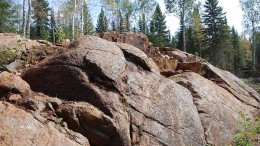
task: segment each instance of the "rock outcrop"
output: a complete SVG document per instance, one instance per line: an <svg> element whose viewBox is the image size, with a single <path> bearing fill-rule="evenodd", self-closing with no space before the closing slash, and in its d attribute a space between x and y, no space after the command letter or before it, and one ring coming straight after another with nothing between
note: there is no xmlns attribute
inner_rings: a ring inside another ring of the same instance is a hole
<svg viewBox="0 0 260 146"><path fill-rule="evenodd" d="M31 86L34 91L43 92L55 96L69 100L75 100L89 103L97 108L91 110L101 114L95 115L87 112L89 110L86 104L74 105L68 105L68 107L60 110L63 115L70 115L64 118L68 123L68 127L86 136L92 144L97 145L184 145L192 144L195 145L202 145L206 143L203 132L203 128L191 96L190 92L186 89L172 81L158 74L158 69L154 64L149 61L146 55L140 52L133 46L112 43L95 37L85 36L78 40L75 46L76 49L57 56L45 63L39 65L35 68L29 70L22 76ZM92 120L100 119L100 125L92 125L84 122L87 117L97 117ZM78 126L74 126L73 119L77 121Z"/></svg>
<svg viewBox="0 0 260 146"><path fill-rule="evenodd" d="M146 146L150 145L157 146L173 145L184 146L188 145L203 146L207 144L222 145L233 144L237 128L237 121L240 121L239 112L242 111L249 116L259 114L259 94L229 72L216 68L199 57L176 50L154 48L145 35L138 33L125 33L109 32L100 35L109 41L93 36L84 36L72 43L68 51L54 56L41 62L23 73L21 78L6 72L0 73L0 90L5 91L0 93L0 113L0 145L16 144L23 145L80 145L103 146ZM19 138L23 140L22 144L18 143ZM15 126L7 128L11 123ZM6 75L13 78L5 79Z"/></svg>
<svg viewBox="0 0 260 146"><path fill-rule="evenodd" d="M0 144L4 146L17 146L40 145L46 145L53 146L51 145L60 146L76 146L80 145L85 146L89 145L87 139L81 135L73 132L72 131L57 125L53 122L47 120L37 119L27 112L23 110L16 108L15 106L5 102L0 102L0 110L1 114L0 123L1 126L0 131Z"/></svg>
<svg viewBox="0 0 260 146"><path fill-rule="evenodd" d="M44 40L32 40L24 38L19 35L10 33L0 33L0 54L1 58L0 63L0 71L3 70L3 67L10 72L14 73L15 74L20 74L27 68L31 67L49 57L58 54L59 54L64 52L68 50L62 46L56 46L49 42Z"/></svg>

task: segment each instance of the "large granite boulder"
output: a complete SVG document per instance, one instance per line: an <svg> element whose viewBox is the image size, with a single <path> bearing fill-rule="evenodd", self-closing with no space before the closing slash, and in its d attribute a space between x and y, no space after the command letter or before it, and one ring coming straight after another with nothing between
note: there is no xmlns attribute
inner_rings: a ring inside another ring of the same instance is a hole
<svg viewBox="0 0 260 146"><path fill-rule="evenodd" d="M158 68L148 59L146 55L139 51L135 47L123 44L115 44L96 37L86 36L81 38L74 43L74 49L63 54L54 57L47 62L40 64L36 67L29 70L23 75L23 79L27 81L31 86L32 90L41 92L64 99L81 102L77 104L69 104L59 109L60 116L64 118L71 129L81 133L88 138L91 144L98 145L198 145L202 145L206 144L203 127L200 120L196 107L193 102L191 93L186 89L173 81L158 74Z"/></svg>
<svg viewBox="0 0 260 146"><path fill-rule="evenodd" d="M250 104L243 101L236 96L231 93L227 90L213 82L203 77L198 74L192 72L188 72L170 77L179 84L190 90L193 96L193 101L197 108L204 128L207 141L212 141L216 145L224 145L231 144L231 139L233 139L237 131L237 122L241 120L238 112L244 111L242 112L251 116L257 114L257 107L260 107L259 103L253 97L247 96L247 99L251 101Z"/></svg>
<svg viewBox="0 0 260 146"><path fill-rule="evenodd" d="M0 93L8 92L11 91L20 93L25 94L26 94L30 92L30 87L28 83L23 80L22 79L22 78L13 74L9 73L5 71L5 72L0 73Z"/></svg>
<svg viewBox="0 0 260 146"><path fill-rule="evenodd" d="M159 74L159 69L151 59L155 60L133 46L117 42L113 43L96 37L89 36L85 36L80 38L72 44L71 50L56 56L26 71L21 77L29 83L33 91L42 92L48 95L57 97L66 101L66 103L60 105L55 109L58 116L63 118L71 130L78 132L88 138L91 145L120 145L127 146L132 145L136 146L151 145L204 145L211 143L222 145L230 144L234 140L236 129L236 120L239 120L238 111L244 111L250 115L256 114L259 109L259 95L253 90L231 74L218 69L206 63L195 56L191 56L178 50L164 54L159 52L155 52L179 62L180 63L201 62L200 69L190 69L186 66L185 72L173 73L170 79ZM192 71L201 73L201 75L190 72ZM216 82L216 80L222 78L221 82ZM134 33L130 36L134 37ZM177 68L176 65L173 70Z"/></svg>
<svg viewBox="0 0 260 146"><path fill-rule="evenodd" d="M0 101L0 145L3 146L33 146L89 146L88 140L81 135L58 125L53 122L43 118L38 115L39 119L35 118L32 114L16 107L9 103Z"/></svg>

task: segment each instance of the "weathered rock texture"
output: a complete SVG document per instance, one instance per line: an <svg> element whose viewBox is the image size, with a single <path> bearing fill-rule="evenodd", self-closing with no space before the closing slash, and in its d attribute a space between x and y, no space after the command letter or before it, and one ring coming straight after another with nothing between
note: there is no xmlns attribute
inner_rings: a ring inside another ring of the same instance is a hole
<svg viewBox="0 0 260 146"><path fill-rule="evenodd" d="M71 104L66 107L59 110L61 114L67 121L70 128L85 135L89 139L90 143L97 145L183 145L191 144L196 145L201 145L205 144L204 131L195 106L193 103L191 94L186 89L172 81L159 75L158 68L150 61L146 55L133 46L122 44L116 44L94 37L87 36L79 39L76 43L75 49L63 54L57 56L45 63L41 64L36 68L27 71L22 77L31 85L33 90L57 96L64 99L82 101L89 103L97 108L92 108L85 104ZM89 124L86 122L89 118L95 120Z"/></svg>
<svg viewBox="0 0 260 146"><path fill-rule="evenodd" d="M83 146L89 145L87 139L82 136L71 131L65 128L61 127L50 121L45 120L45 124L39 119L34 118L31 114L28 113L23 110L19 109L12 105L8 103L4 102L0 102L0 110L1 114L0 123L1 127L0 128L0 144L3 146L11 146L9 145L16 146L42 146L46 145L53 146L70 146L85 145Z"/></svg>
<svg viewBox="0 0 260 146"><path fill-rule="evenodd" d="M7 48L12 50L12 54L14 55L9 55L8 59L6 60L2 58L1 57L0 63L2 65L6 66L6 70L15 74L20 74L27 68L28 68L49 57L66 51L67 49L61 46L56 46L47 41L43 40L32 40L24 38L19 35L10 33L0 33L0 55L4 57L6 57L5 53L3 53ZM1 71L2 70L2 66L0 70ZM9 51L6 52L10 52L8 54L11 52Z"/></svg>
<svg viewBox="0 0 260 146"><path fill-rule="evenodd" d="M86 36L73 43L73 49L67 52L54 57L48 61L40 64L26 72L21 77L31 85L32 90L39 92L43 92L51 96L56 96L62 99L76 101L59 106L56 110L57 115L65 120L68 124L68 128L80 133L89 139L91 145L126 145L204 145L210 141L217 145L225 145L233 142L235 133L237 129L236 122L239 118L238 114L240 110L251 115L256 114L259 108L259 95L249 87L243 84L239 79L228 73L214 67L202 60L190 55L177 50L167 52L168 56L179 64L173 71L177 69L182 70L177 74L173 74L169 79L159 74L159 69L147 55L133 46L121 43L114 43L106 41L96 37ZM215 80L219 78L223 79L218 84L208 79ZM204 77L191 71L198 72L203 72ZM181 67L177 67L183 62L187 64ZM193 67L195 61L198 66Z"/></svg>
<svg viewBox="0 0 260 146"><path fill-rule="evenodd" d="M0 145L80 145L103 146L184 146L188 145L203 146L210 142L216 145L226 145L234 143L234 139L237 128L237 121L240 121L239 112L242 111L250 116L259 114L259 94L230 73L214 67L201 58L180 51L167 48L162 49L154 48L145 35L138 33L124 33L110 32L99 35L109 41L97 37L89 36L81 37L70 45L70 50L43 61L22 74L22 79L16 76L6 72L0 74L0 89L6 89L0 92L0 99L5 100L0 102ZM5 76L13 76L6 81ZM24 142L18 143L21 138Z"/></svg>

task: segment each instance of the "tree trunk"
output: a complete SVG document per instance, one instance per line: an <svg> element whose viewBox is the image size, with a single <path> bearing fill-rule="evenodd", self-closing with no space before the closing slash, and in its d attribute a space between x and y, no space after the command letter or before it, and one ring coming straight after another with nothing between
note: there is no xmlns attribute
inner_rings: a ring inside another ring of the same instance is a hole
<svg viewBox="0 0 260 146"><path fill-rule="evenodd" d="M184 12L182 12L181 21L182 30L183 34L182 32L183 38L183 51L186 52L186 39L185 26L185 19Z"/></svg>
<svg viewBox="0 0 260 146"><path fill-rule="evenodd" d="M255 24L253 20L252 22L252 37L253 41L252 39L253 43L252 41L253 45L253 70L256 71L257 58L256 53L256 33Z"/></svg>
<svg viewBox="0 0 260 146"><path fill-rule="evenodd" d="M56 43L56 38L55 38L55 29L54 26L52 27L52 34L53 34L53 42L55 44ZM53 25L53 24L52 24Z"/></svg>
<svg viewBox="0 0 260 146"><path fill-rule="evenodd" d="M74 41L75 33L75 22L76 8L76 0L74 0L74 9L72 19L72 41Z"/></svg>
<svg viewBox="0 0 260 146"><path fill-rule="evenodd" d="M81 32L80 36L83 36L84 34L84 10L86 3L85 5L85 0L82 0L81 5Z"/></svg>
<svg viewBox="0 0 260 146"><path fill-rule="evenodd" d="M22 29L23 37L26 37L26 9L25 11L26 7L26 0L23 0L23 18Z"/></svg>
<svg viewBox="0 0 260 146"><path fill-rule="evenodd" d="M27 29L26 36L28 38L30 38L30 30L31 16L31 0L28 0L28 9L27 22L27 26L26 31Z"/></svg>

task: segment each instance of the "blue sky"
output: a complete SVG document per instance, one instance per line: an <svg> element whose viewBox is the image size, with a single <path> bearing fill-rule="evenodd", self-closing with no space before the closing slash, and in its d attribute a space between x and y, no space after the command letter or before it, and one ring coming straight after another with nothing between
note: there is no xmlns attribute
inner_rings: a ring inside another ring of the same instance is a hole
<svg viewBox="0 0 260 146"><path fill-rule="evenodd" d="M239 1L240 0L219 0L219 5L223 7L224 12L226 12L226 14L229 26L233 26L237 29L239 33L242 33L243 30L242 25L242 17L243 13L240 6ZM166 16L167 26L170 30L173 35L178 29L179 27L179 21L177 18L170 14L169 14L167 15ZM100 11L100 7L95 6L91 6L90 11L91 9L91 13L93 20L94 24L96 24L96 20L98 15ZM53 6L58 6L62 0L49 0L50 4ZM164 13L165 11L165 9L164 0L156 0L160 5L161 8ZM100 3L96 2L100 0L88 0L86 1L92 4L98 4ZM205 0L200 0L202 3L203 5ZM20 1L22 0L18 0L16 1Z"/></svg>
<svg viewBox="0 0 260 146"><path fill-rule="evenodd" d="M234 26L240 34L243 30L242 25L242 21L243 13L239 3L239 0L219 0L219 5L223 7L224 12L226 12L226 14L229 26ZM166 15L167 27L172 31L170 32L175 32L178 30L179 26L179 20L175 17L171 15ZM160 5L163 12L165 12L165 9L164 0L157 0L157 1ZM205 0L200 0L202 3L203 5Z"/></svg>

